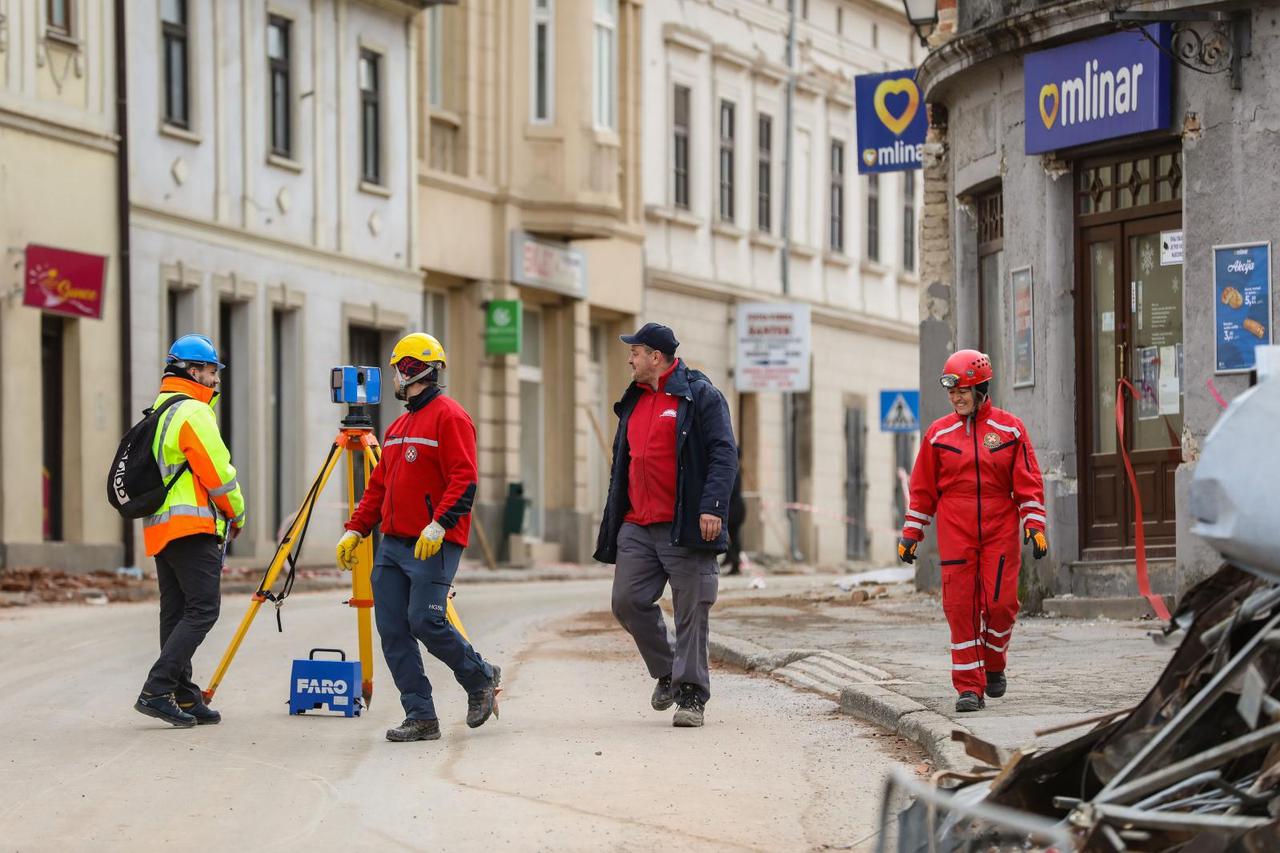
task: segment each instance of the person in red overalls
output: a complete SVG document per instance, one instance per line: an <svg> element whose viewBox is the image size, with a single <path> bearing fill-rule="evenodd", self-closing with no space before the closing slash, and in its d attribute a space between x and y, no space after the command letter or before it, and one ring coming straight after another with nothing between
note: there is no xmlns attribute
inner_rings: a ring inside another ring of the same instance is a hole
<svg viewBox="0 0 1280 853"><path fill-rule="evenodd" d="M954 353L945 364L940 380L955 411L937 420L926 430L910 480L910 503L898 548L899 560L912 564L926 527L937 517L943 604L951 635L952 681L958 695L957 712L977 711L985 706L984 695L999 699L1006 691L1007 650L1019 605L1017 593L1022 543L1031 542L1037 561L1048 552L1042 475L1023 421L991 404L988 394L993 372L987 355L967 348Z"/></svg>

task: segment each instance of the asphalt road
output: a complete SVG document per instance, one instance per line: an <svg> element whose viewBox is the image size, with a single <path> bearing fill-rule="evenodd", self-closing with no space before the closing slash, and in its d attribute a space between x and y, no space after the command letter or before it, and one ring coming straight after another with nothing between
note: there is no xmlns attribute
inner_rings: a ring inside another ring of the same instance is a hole
<svg viewBox="0 0 1280 853"><path fill-rule="evenodd" d="M474 731L465 727L465 694L439 662L428 659L444 736L439 742L389 744L382 733L403 718L397 695L378 654L373 705L358 719L287 715L289 663L315 646L355 647L355 619L340 593L296 594L284 608L285 634L277 633L270 609L260 615L215 699L223 724L178 731L136 713L131 707L157 646L155 604L46 607L0 611L0 850L156 849L179 846L210 850L447 849L451 850L862 849L876 826L881 782L892 764L920 760L906 742L839 715L831 703L763 678L716 671L704 729L676 729L647 703L652 686L629 639L607 614L607 581L462 586L456 603L472 639L485 657L504 665L503 716ZM208 677L247 604L247 596L228 596L219 623L196 659L197 681Z"/></svg>

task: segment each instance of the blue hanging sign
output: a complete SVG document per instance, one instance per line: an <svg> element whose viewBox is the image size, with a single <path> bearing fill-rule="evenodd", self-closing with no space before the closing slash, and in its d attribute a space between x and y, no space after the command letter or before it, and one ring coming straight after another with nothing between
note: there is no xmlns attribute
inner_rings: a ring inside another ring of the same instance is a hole
<svg viewBox="0 0 1280 853"><path fill-rule="evenodd" d="M1255 346L1271 343L1271 317L1270 242L1258 242L1213 247L1215 311L1216 373L1248 372L1256 366Z"/></svg>
<svg viewBox="0 0 1280 853"><path fill-rule="evenodd" d="M1167 128L1170 124L1173 74L1170 58L1157 45L1168 47L1171 38L1168 24L1154 24L1137 31L1122 32L1027 55L1024 59L1025 149L1027 154L1041 153L1112 138Z"/></svg>
<svg viewBox="0 0 1280 853"><path fill-rule="evenodd" d="M918 389L902 390L880 390L880 416L882 432L914 432L920 430L920 393Z"/></svg>
<svg viewBox="0 0 1280 853"><path fill-rule="evenodd" d="M915 69L876 73L854 77L857 141L859 153L858 172L862 174L911 170L921 168L922 151L928 127L926 109L915 79Z"/></svg>

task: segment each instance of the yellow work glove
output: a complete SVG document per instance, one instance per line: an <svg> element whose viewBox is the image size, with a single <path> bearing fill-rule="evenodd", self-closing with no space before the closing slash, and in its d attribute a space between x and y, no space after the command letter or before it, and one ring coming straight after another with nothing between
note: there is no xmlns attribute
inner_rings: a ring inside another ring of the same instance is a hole
<svg viewBox="0 0 1280 853"><path fill-rule="evenodd" d="M437 554L441 550L446 530L437 522L433 521L423 529L415 544L414 557L420 560L425 560Z"/></svg>
<svg viewBox="0 0 1280 853"><path fill-rule="evenodd" d="M914 563L916 556L916 550L918 546L918 541L904 538L899 540L898 549L898 557L901 562L908 564Z"/></svg>
<svg viewBox="0 0 1280 853"><path fill-rule="evenodd" d="M1024 544L1031 541L1033 545L1033 556L1035 560L1039 560L1047 554L1048 550L1048 546L1047 539L1043 531L1035 530L1029 528L1024 530Z"/></svg>
<svg viewBox="0 0 1280 853"><path fill-rule="evenodd" d="M362 538L357 532L348 530L344 534L339 541L336 548L337 564L345 571L353 571L357 563L356 551L361 542Z"/></svg>

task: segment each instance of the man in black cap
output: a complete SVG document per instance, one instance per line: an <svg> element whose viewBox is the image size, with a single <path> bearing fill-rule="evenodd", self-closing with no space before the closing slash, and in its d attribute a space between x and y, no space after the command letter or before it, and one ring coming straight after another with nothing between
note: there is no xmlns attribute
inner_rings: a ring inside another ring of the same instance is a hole
<svg viewBox="0 0 1280 853"><path fill-rule="evenodd" d="M610 485L594 559L616 565L612 596L613 614L635 640L656 686L650 702L656 711L679 705L672 723L679 727L701 727L710 693L708 652L709 610L718 595L717 555L726 551L730 497L738 466L737 450L726 400L705 375L688 367L674 356L679 343L670 327L649 322L633 335L620 336L629 347L633 381L614 408L619 423L614 441ZM658 601L669 581L672 589L677 637L673 648Z"/></svg>

